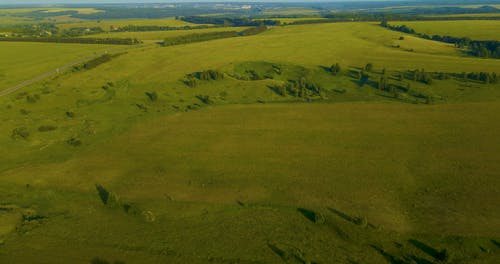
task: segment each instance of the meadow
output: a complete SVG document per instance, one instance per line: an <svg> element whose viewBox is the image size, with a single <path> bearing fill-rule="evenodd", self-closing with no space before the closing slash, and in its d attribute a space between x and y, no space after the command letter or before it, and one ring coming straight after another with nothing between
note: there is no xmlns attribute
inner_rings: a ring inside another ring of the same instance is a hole
<svg viewBox="0 0 500 264"><path fill-rule="evenodd" d="M43 43L28 43L0 42L0 55L3 59L0 62L0 90L4 90L12 86L46 72L54 70L59 67L85 57L90 56L97 52L113 49L113 46L103 45L93 45L67 44Z"/></svg>
<svg viewBox="0 0 500 264"><path fill-rule="evenodd" d="M449 21L414 21L392 22L397 25L406 25L419 33L423 33L431 36L434 35L443 35L458 37L468 37L475 40L500 40L500 34L498 34L498 30L500 27L500 20L463 20L457 21L451 20Z"/></svg>
<svg viewBox="0 0 500 264"><path fill-rule="evenodd" d="M377 21L336 23L274 26L259 34L168 46L152 44L126 47L74 44L0 42L0 81L1 87L8 87L65 64L106 50L115 52L89 67L89 61L0 98L0 263L420 263L493 263L500 258L499 201L500 139L500 83L471 79L461 73L498 72L500 60L472 57L451 44L423 39L381 27ZM235 30L229 27L188 30L105 33L89 37L132 37L151 42L186 34ZM170 18L149 20L142 19L60 24L61 28L102 26L149 25L184 26L184 22ZM473 21L481 30L458 31L459 26L450 30L492 38L498 35L491 28L495 21ZM316 10L292 8L278 13L307 15ZM443 21L434 21L425 27L444 30ZM419 73L434 78L429 83L414 76ZM282 21L306 19L289 17Z"/></svg>
<svg viewBox="0 0 500 264"><path fill-rule="evenodd" d="M166 38L170 38L175 37L192 34L196 34L212 32L241 31L249 27L212 27L214 28L199 29L181 30L159 31L128 32L117 32L97 34L85 36L83 37L94 38L135 38L142 41L146 43L158 42L162 42Z"/></svg>

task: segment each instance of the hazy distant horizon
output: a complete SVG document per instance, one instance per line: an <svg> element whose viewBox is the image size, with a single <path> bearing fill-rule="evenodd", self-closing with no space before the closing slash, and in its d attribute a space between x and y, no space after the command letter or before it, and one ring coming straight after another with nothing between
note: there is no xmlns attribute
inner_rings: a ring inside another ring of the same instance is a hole
<svg viewBox="0 0 500 264"><path fill-rule="evenodd" d="M438 2L435 4L477 4L500 3L500 0L478 0L474 1L464 0L439 0L435 1L427 0L354 0L314 0L310 1L306 0L247 0L249 1L241 0L87 0L89 1L81 0L45 0L41 1L33 0L0 0L0 5L49 5L80 4L84 5L95 4L118 4L122 3L126 4L135 3L199 3L204 2L208 3L213 2L221 2L225 3L238 2L245 2L249 3L254 2L266 3L281 2L307 3L322 2L374 2L423 2L429 3Z"/></svg>

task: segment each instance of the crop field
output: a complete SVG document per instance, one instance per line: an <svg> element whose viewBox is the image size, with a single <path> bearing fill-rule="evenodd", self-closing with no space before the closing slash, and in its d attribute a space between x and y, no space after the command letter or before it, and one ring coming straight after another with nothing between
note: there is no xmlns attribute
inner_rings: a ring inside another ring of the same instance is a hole
<svg viewBox="0 0 500 264"><path fill-rule="evenodd" d="M500 29L500 20L467 20L455 21L418 21L392 22L396 24L403 24L415 30L416 32L431 35L445 35L457 37L468 37L477 40L500 40L499 27Z"/></svg>
<svg viewBox="0 0 500 264"><path fill-rule="evenodd" d="M84 264L159 263L369 263L380 264L495 263L500 259L500 115L500 58L482 57L454 44L430 40L382 27L380 22L340 22L256 27L243 7L228 16L225 24L240 16L242 26L184 30L100 33L65 36L70 41L85 38L137 38L145 43L123 45L75 44L0 41L0 92L59 67L62 71L0 97L0 263L80 263ZM462 20L458 21L388 21L392 25L404 24L420 33L470 37L476 40L498 40L497 20ZM66 30L74 28L141 26L200 26L171 18L151 19L138 18L76 22L67 16L41 30ZM304 4L262 4L259 15L277 14L283 24L315 19L320 11ZM219 18L228 15L212 11L218 4L195 5L193 10L179 4L188 13L207 8L207 15ZM78 10L82 12L100 12L99 5ZM231 35L220 32L244 30L249 34ZM182 41L161 43L164 39L183 37ZM50 8L50 12L65 11L73 7ZM38 41L36 33L25 41ZM79 60L73 67L61 67Z"/></svg>
<svg viewBox="0 0 500 264"><path fill-rule="evenodd" d="M62 29L66 29L78 27L101 27L104 31L109 31L111 27L122 27L130 25L141 26L166 26L175 27L192 26L196 26L199 24L194 24L180 20L178 20L171 18L167 18L163 19L122 19L112 20L90 21L74 23L67 23L58 25L58 27Z"/></svg>

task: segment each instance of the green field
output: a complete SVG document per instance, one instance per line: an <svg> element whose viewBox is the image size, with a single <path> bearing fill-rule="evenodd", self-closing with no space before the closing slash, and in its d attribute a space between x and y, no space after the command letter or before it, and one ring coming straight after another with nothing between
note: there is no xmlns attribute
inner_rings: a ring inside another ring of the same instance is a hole
<svg viewBox="0 0 500 264"><path fill-rule="evenodd" d="M122 27L130 25L141 26L168 26L172 27L195 26L199 24L194 24L180 20L178 20L171 18L165 18L163 19L124 19L110 20L94 21L90 21L74 23L67 23L58 25L58 27L62 29L66 29L78 27L101 27L104 31L109 31L111 27Z"/></svg>
<svg viewBox="0 0 500 264"><path fill-rule="evenodd" d="M136 38L147 43L152 42L160 42L167 38L175 37L192 34L196 34L212 32L239 31L239 32L249 27L215 27L213 28L202 29L182 30L158 31L130 32L120 32L106 33L84 36L90 38Z"/></svg>
<svg viewBox="0 0 500 264"><path fill-rule="evenodd" d="M413 22L415 21L392 22L397 25L406 25L419 33L423 33L431 36L434 35L445 35L457 37L468 37L475 40L500 40L499 27L500 29L500 20L459 20L455 21L451 20L452 21L421 21Z"/></svg>
<svg viewBox="0 0 500 264"><path fill-rule="evenodd" d="M168 46L149 44L166 38L196 33L242 30L247 27L223 27L187 30L105 33L88 37L138 38L149 45L129 46L0 42L0 91L78 59L106 51L116 54L89 68L93 61L73 67L0 98L0 263L360 263L495 263L500 257L500 177L500 83L469 79L464 73L500 73L500 60L472 57L453 45L412 36L381 27L378 22L335 23L274 26L259 34ZM405 24L419 32L457 36L465 34L474 39L496 38L495 21L391 22ZM105 29L129 25L187 26L192 24L169 18L91 21L58 25L62 28L101 26ZM320 12L311 8L276 9L279 15ZM431 83L416 79L416 69L432 76ZM289 22L308 18L279 18ZM341 70L332 72L337 62Z"/></svg>
<svg viewBox="0 0 500 264"><path fill-rule="evenodd" d="M0 42L0 55L3 59L0 62L0 90L2 90L43 73L50 71L79 59L92 55L97 52L113 49L113 46L103 45L58 44L48 43L28 43Z"/></svg>

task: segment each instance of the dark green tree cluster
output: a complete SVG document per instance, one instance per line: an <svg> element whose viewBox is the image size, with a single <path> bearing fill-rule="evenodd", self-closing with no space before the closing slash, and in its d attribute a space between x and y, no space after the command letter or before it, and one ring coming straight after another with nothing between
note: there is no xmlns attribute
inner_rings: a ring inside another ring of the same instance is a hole
<svg viewBox="0 0 500 264"><path fill-rule="evenodd" d="M431 85L433 81L432 74L427 72L426 73L424 69L419 70L417 69L412 72L414 81L426 83L426 84Z"/></svg>
<svg viewBox="0 0 500 264"><path fill-rule="evenodd" d="M125 26L116 28L113 28L109 31L118 32L134 32L155 31L168 31L183 30L204 29L208 28L212 28L214 26L207 25L191 26L173 27L169 26L151 25L129 25Z"/></svg>
<svg viewBox="0 0 500 264"><path fill-rule="evenodd" d="M472 80L481 81L485 83L498 83L500 78L499 77L496 73L482 72L473 72L469 73L463 73L462 76L464 78Z"/></svg>
<svg viewBox="0 0 500 264"><path fill-rule="evenodd" d="M195 77L200 80L206 81L211 80L220 80L224 79L224 73L213 70L205 70L207 71L198 72L194 73L194 77Z"/></svg>
<svg viewBox="0 0 500 264"><path fill-rule="evenodd" d="M100 56L90 60L80 65L74 66L72 70L77 71L83 69L84 69L88 70L94 68L111 60L114 58L119 56L125 54L125 52L121 53L111 54L104 54ZM108 84L102 87L105 91L106 90L111 86L109 82Z"/></svg>
<svg viewBox="0 0 500 264"><path fill-rule="evenodd" d="M340 73L341 69L340 65L337 63L335 64L330 67L330 72L334 75L338 75L336 74Z"/></svg>
<svg viewBox="0 0 500 264"><path fill-rule="evenodd" d="M197 72L186 75L186 76L183 81L187 86L192 87L196 87L199 80L200 81L221 80L225 79L224 78L224 73L218 71L212 70L207 70L205 71Z"/></svg>
<svg viewBox="0 0 500 264"><path fill-rule="evenodd" d="M259 26L255 27L249 28L240 32L239 33L240 36L247 36L259 34L266 31L267 30L267 26L262 23Z"/></svg>
<svg viewBox="0 0 500 264"><path fill-rule="evenodd" d="M292 80L283 84L273 87L273 90L278 94L284 96L288 94L292 96L297 97L303 98L304 97L321 95L321 87L313 82L309 80L302 76L299 80Z"/></svg>
<svg viewBox="0 0 500 264"><path fill-rule="evenodd" d="M92 27L88 28L82 27L74 27L76 28L71 28L67 30L65 30L61 33L61 37L75 37L88 35L97 34L105 32L101 27Z"/></svg>

